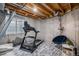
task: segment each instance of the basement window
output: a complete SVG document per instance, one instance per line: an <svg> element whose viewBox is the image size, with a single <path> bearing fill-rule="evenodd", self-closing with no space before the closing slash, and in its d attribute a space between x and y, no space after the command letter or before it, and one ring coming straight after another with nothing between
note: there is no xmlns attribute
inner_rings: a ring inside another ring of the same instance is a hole
<svg viewBox="0 0 79 59"><path fill-rule="evenodd" d="M15 34L24 33L23 28L24 24L24 20L21 20L17 18L18 19L14 18L13 19L9 25L7 30L6 33L7 34Z"/></svg>

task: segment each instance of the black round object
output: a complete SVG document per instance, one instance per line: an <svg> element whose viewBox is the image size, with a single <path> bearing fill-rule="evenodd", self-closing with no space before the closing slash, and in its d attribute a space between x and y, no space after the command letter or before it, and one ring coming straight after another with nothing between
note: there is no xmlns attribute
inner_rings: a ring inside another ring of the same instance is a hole
<svg viewBox="0 0 79 59"><path fill-rule="evenodd" d="M56 36L52 41L56 44L64 44L68 38L67 37L63 35L58 35L60 36Z"/></svg>

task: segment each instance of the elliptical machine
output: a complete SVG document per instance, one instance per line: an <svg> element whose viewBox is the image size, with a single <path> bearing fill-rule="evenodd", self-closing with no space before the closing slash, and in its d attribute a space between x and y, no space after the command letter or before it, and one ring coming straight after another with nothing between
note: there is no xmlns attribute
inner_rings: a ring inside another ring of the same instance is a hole
<svg viewBox="0 0 79 59"><path fill-rule="evenodd" d="M32 53L37 49L37 48L44 40L37 39L37 34L40 32L38 31L33 27L30 26L27 22L26 20L24 23L24 25L23 29L25 33L24 36L23 40L21 44L20 49L25 50L23 51L28 51ZM26 38L27 33L31 31L34 31L35 35L36 36L27 36ZM27 39L29 38L29 39L33 39L31 43L28 43ZM25 43L25 41L26 41L26 42Z"/></svg>

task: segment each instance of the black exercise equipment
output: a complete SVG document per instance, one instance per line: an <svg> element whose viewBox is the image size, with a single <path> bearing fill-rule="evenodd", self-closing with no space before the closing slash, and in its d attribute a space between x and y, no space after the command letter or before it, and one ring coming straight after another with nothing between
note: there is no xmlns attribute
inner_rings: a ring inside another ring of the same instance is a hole
<svg viewBox="0 0 79 59"><path fill-rule="evenodd" d="M27 21L24 22L24 27L23 28L25 32L23 40L21 44L20 49L31 52L32 54L34 50L35 51L38 46L43 42L43 40L37 39L37 35L39 32L40 31L36 31L36 29L32 27L28 24L27 25ZM27 36L26 38L27 32L31 32L29 31L34 31L35 32L35 36ZM32 39L34 40L30 43L28 43L27 39Z"/></svg>
<svg viewBox="0 0 79 59"><path fill-rule="evenodd" d="M63 35L58 35L60 36L56 36L52 41L56 44L65 44L68 38L67 37Z"/></svg>

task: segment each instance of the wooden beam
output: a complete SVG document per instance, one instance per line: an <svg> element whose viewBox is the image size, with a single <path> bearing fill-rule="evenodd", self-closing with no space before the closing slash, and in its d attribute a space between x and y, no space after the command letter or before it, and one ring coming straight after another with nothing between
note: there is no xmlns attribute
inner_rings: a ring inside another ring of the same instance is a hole
<svg viewBox="0 0 79 59"><path fill-rule="evenodd" d="M4 7L10 9L8 10L14 11L19 14L24 16L28 16L28 12L27 12L23 10L17 9L16 7L8 5L7 5Z"/></svg>
<svg viewBox="0 0 79 59"><path fill-rule="evenodd" d="M33 12L31 13L38 15L39 16L47 17L37 9L36 13L35 11L33 11L33 8L37 8L30 3L27 3L25 6L25 7L31 11L29 12Z"/></svg>
<svg viewBox="0 0 79 59"><path fill-rule="evenodd" d="M70 10L72 11L71 4L69 3Z"/></svg>
<svg viewBox="0 0 79 59"><path fill-rule="evenodd" d="M48 17L50 16L50 13L46 10L39 4L35 3L32 3L32 6L33 4L36 8L37 6L37 9Z"/></svg>
<svg viewBox="0 0 79 59"><path fill-rule="evenodd" d="M51 16L54 16L55 11L50 8L46 3L40 3L50 12Z"/></svg>
<svg viewBox="0 0 79 59"><path fill-rule="evenodd" d="M24 16L28 16L29 18L32 14L30 12L30 14L26 11L18 9L15 7L11 5L6 5L6 8L11 9L9 10L14 11L18 14Z"/></svg>
<svg viewBox="0 0 79 59"><path fill-rule="evenodd" d="M18 9L17 7L7 4L6 3L6 7L10 9L11 10L15 11L16 13L21 15L30 17L35 18L39 18L40 17L41 19L41 16L36 15L25 10ZM43 16L42 15L42 17L43 17Z"/></svg>
<svg viewBox="0 0 79 59"><path fill-rule="evenodd" d="M53 17L53 13L52 12L46 4L42 3L38 5L42 6L40 7L49 13L49 15L52 15Z"/></svg>
<svg viewBox="0 0 79 59"><path fill-rule="evenodd" d="M79 3L71 3L71 6L72 10L79 8Z"/></svg>
<svg viewBox="0 0 79 59"><path fill-rule="evenodd" d="M60 15L63 15L64 13L63 9L58 5L60 4L54 3L46 3L51 9L55 11L55 12L60 11Z"/></svg>
<svg viewBox="0 0 79 59"><path fill-rule="evenodd" d="M60 6L64 11L66 13L70 11L71 11L71 7L70 3L61 3L59 4Z"/></svg>

